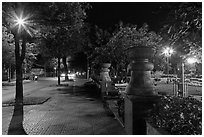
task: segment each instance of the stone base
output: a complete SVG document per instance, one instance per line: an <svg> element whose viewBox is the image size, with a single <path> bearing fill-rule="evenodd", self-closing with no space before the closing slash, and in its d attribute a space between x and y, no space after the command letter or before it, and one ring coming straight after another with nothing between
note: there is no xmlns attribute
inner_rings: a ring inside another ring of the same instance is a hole
<svg viewBox="0 0 204 137"><path fill-rule="evenodd" d="M146 129L146 125L145 116L149 110L153 107L153 103L154 104L158 101L159 97L160 96L151 95L153 96L140 96L130 95L126 95L125 98L125 129L127 133L127 134L132 135L144 135L147 133Z"/></svg>

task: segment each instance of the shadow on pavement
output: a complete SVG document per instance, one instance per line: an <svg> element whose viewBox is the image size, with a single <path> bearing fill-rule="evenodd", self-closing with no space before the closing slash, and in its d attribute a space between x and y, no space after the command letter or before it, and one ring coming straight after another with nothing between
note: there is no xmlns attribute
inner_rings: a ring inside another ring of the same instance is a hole
<svg viewBox="0 0 204 137"><path fill-rule="evenodd" d="M100 90L96 85L92 85L84 84L85 85L77 86L64 86L66 85L61 86L57 89L60 93L61 94L72 96L79 96L83 97L90 98L90 102L91 101L94 99L99 100L101 99L101 95Z"/></svg>
<svg viewBox="0 0 204 137"><path fill-rule="evenodd" d="M24 118L23 113L23 105L16 105L15 104L14 109L13 115L8 129L8 135L27 135L27 134L24 129L23 126L23 116Z"/></svg>

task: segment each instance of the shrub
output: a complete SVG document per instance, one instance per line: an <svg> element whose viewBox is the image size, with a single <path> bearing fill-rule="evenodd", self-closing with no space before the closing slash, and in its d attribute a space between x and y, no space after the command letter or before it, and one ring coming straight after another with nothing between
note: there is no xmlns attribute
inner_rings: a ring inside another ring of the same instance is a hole
<svg viewBox="0 0 204 137"><path fill-rule="evenodd" d="M154 108L150 113L149 118L148 116L148 121L153 124L158 128L162 128L169 132L171 134L190 135L197 135L202 134L202 102L192 98L187 98L168 96L163 96L160 101Z"/></svg>

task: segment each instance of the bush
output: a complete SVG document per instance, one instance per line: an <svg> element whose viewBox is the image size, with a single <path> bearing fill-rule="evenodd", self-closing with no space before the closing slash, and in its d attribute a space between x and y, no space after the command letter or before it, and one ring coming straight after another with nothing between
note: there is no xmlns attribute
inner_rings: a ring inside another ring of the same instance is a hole
<svg viewBox="0 0 204 137"><path fill-rule="evenodd" d="M88 81L90 82L87 82L83 85L85 90L88 92L86 93L89 93L95 96L100 97L101 94L100 89L97 83L93 81Z"/></svg>
<svg viewBox="0 0 204 137"><path fill-rule="evenodd" d="M160 101L154 108L151 112L148 118L148 121L153 124L158 128L162 128L169 132L171 134L178 135L176 134L185 135L201 135L202 133L202 102L192 98L187 98L168 96L163 96Z"/></svg>

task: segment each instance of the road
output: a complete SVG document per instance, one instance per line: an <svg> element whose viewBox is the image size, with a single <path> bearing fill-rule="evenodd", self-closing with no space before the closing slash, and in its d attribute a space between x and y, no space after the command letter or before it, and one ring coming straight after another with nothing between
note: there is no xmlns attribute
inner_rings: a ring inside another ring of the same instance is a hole
<svg viewBox="0 0 204 137"><path fill-rule="evenodd" d="M39 80L37 81L32 81L28 83L24 83L23 87L24 91L24 96L31 94L34 92L36 92L40 89L45 88L51 85L57 85L57 78L39 78ZM15 95L15 86L2 86L2 102L4 102L9 100L14 99Z"/></svg>

